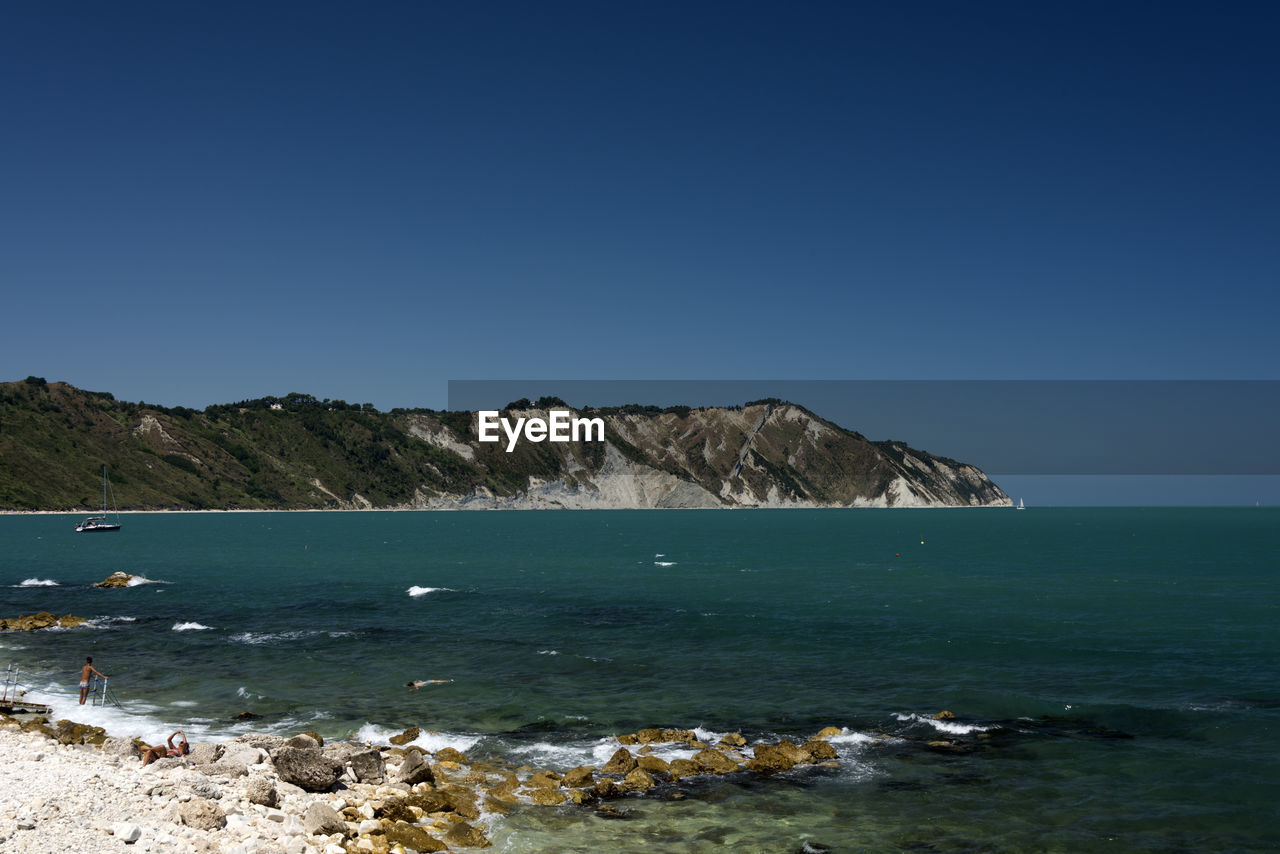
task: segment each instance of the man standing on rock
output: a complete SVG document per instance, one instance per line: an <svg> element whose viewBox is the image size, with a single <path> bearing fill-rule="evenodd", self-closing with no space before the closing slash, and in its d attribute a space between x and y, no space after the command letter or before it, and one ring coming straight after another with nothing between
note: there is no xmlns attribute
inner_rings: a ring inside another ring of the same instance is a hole
<svg viewBox="0 0 1280 854"><path fill-rule="evenodd" d="M79 704L84 705L87 697L91 675L96 675L105 681L108 677L92 666L92 657L86 656L86 661L82 668L81 673L79 687Z"/></svg>

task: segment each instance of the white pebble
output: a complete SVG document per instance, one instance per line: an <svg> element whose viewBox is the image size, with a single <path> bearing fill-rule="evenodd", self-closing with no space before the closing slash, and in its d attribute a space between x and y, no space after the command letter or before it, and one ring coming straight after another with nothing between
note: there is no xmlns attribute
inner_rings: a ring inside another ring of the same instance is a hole
<svg viewBox="0 0 1280 854"><path fill-rule="evenodd" d="M138 825L125 822L118 822L112 826L112 834L118 839L126 843L132 843L137 841L141 837L142 831Z"/></svg>

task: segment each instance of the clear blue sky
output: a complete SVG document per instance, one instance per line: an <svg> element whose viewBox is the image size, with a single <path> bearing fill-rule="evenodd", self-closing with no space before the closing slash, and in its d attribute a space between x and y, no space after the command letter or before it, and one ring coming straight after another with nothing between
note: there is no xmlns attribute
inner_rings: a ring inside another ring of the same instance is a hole
<svg viewBox="0 0 1280 854"><path fill-rule="evenodd" d="M513 377L795 379L1276 379L1280 362L1280 59L1280 7L1262 3L372 3L49 3L11 4L0 26L0 272L3 297L0 379L39 375L129 399L192 407L295 391L379 406L445 406L448 379Z"/></svg>

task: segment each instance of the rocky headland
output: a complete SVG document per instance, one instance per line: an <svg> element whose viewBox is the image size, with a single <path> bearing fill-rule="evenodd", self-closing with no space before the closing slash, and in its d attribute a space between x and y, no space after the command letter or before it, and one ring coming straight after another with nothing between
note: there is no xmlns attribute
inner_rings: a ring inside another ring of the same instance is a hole
<svg viewBox="0 0 1280 854"><path fill-rule="evenodd" d="M769 399L729 407L629 406L572 410L556 398L514 401L500 413L513 423L549 420L554 412L601 422L602 432L568 441L481 442L479 413L397 409L390 412L297 394L211 406L201 411L116 401L113 396L32 378L27 382L0 383L0 403L9 418L0 437L0 510L98 511L97 473L105 463L121 510L273 509L615 509L1010 506L1009 497L974 466L891 441L874 441L791 402Z"/></svg>

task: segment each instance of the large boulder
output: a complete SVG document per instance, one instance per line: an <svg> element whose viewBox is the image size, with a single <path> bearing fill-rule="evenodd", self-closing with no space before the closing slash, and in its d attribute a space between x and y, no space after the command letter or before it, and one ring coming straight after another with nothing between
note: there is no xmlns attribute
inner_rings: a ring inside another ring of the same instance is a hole
<svg viewBox="0 0 1280 854"><path fill-rule="evenodd" d="M481 810L477 802L477 792L471 788L463 786L452 785L436 791L446 799L449 809L466 819L479 819L481 815Z"/></svg>
<svg viewBox="0 0 1280 854"><path fill-rule="evenodd" d="M285 741L284 746L295 747L306 749L314 749L318 750L323 747L323 743L318 736L314 736L310 733L304 733L291 737Z"/></svg>
<svg viewBox="0 0 1280 854"><path fill-rule="evenodd" d="M247 776L249 772L248 766L237 762L218 761L207 765L199 766L199 770L206 775L233 778Z"/></svg>
<svg viewBox="0 0 1280 854"><path fill-rule="evenodd" d="M428 763L424 760L422 752L415 747L406 752L394 780L412 786L423 782L434 783L434 775Z"/></svg>
<svg viewBox="0 0 1280 854"><path fill-rule="evenodd" d="M350 742L330 742L323 745L322 750L325 755L337 760L345 763L354 755L370 749L368 745Z"/></svg>
<svg viewBox="0 0 1280 854"><path fill-rule="evenodd" d="M651 774L661 775L665 777L671 775L671 768L670 763L660 757L652 756L643 756L638 759L638 767Z"/></svg>
<svg viewBox="0 0 1280 854"><path fill-rule="evenodd" d="M787 750L776 745L760 744L753 749L754 758L748 761L744 766L749 770L766 775L791 770L797 763L793 755Z"/></svg>
<svg viewBox="0 0 1280 854"><path fill-rule="evenodd" d="M813 757L806 749L797 745L792 741L784 739L777 744L779 752L797 765L804 764L809 764L813 762Z"/></svg>
<svg viewBox="0 0 1280 854"><path fill-rule="evenodd" d="M620 774L625 775L637 767L637 762L634 756L624 747L620 747L613 755L610 759L601 769L601 773L612 774Z"/></svg>
<svg viewBox="0 0 1280 854"><path fill-rule="evenodd" d="M279 799L278 792L268 777L261 775L251 777L245 787L245 793L248 800L252 803L270 808L278 807Z"/></svg>
<svg viewBox="0 0 1280 854"><path fill-rule="evenodd" d="M429 814L438 812L453 811L455 805L453 800L443 792L433 789L419 789L406 794L403 800L406 805L416 807Z"/></svg>
<svg viewBox="0 0 1280 854"><path fill-rule="evenodd" d="M625 789L631 791L638 791L642 792L650 790L656 786L656 780L651 774L642 768L638 767L627 774L624 778L621 785Z"/></svg>
<svg viewBox="0 0 1280 854"><path fill-rule="evenodd" d="M693 756L692 760L706 772L718 774L726 774L739 770L738 763L722 752L711 748L705 748Z"/></svg>
<svg viewBox="0 0 1280 854"><path fill-rule="evenodd" d="M488 847L492 844L485 836L482 831L467 822L463 821L452 826L445 835L444 840L447 844L459 847L470 847L483 848Z"/></svg>
<svg viewBox="0 0 1280 854"><path fill-rule="evenodd" d="M276 750L272 756L279 778L284 782L298 786L307 792L326 792L336 784L344 769L341 763L323 755L319 748L294 747L285 745Z"/></svg>
<svg viewBox="0 0 1280 854"><path fill-rule="evenodd" d="M199 797L194 797L179 806L178 810L182 823L190 827L207 831L219 830L226 825L226 816L223 810L211 800Z"/></svg>
<svg viewBox="0 0 1280 854"><path fill-rule="evenodd" d="M225 749L222 744L212 742L193 745L188 755L192 763L196 765L208 765L217 762L223 755Z"/></svg>
<svg viewBox="0 0 1280 854"><path fill-rule="evenodd" d="M541 805L552 806L561 804L568 800L567 796L557 789L543 788L535 788L527 794L534 803Z"/></svg>
<svg viewBox="0 0 1280 854"><path fill-rule="evenodd" d="M582 788L591 786L594 781L593 774L595 770L595 766L578 766L565 773L561 781L562 786L573 788Z"/></svg>
<svg viewBox="0 0 1280 854"><path fill-rule="evenodd" d="M531 789L541 788L554 789L560 787L562 779L560 775L554 772L545 770L536 772L529 777L525 782L526 786Z"/></svg>
<svg viewBox="0 0 1280 854"><path fill-rule="evenodd" d="M261 749L270 754L284 745L286 740L280 736L261 733L248 733L230 740L227 744L227 749L231 750L231 745L244 745Z"/></svg>
<svg viewBox="0 0 1280 854"><path fill-rule="evenodd" d="M380 805L372 805L374 810L374 816L383 820L387 823L394 823L398 821L403 821L411 824L416 823L417 817L406 800L401 798L392 797L381 801Z"/></svg>
<svg viewBox="0 0 1280 854"><path fill-rule="evenodd" d="M821 739L816 738L806 742L803 748L810 756L814 762L819 762L838 759L839 755L835 748L828 742Z"/></svg>
<svg viewBox="0 0 1280 854"><path fill-rule="evenodd" d="M332 807L320 801L312 801L307 808L303 817L303 825L306 832L310 835L327 835L337 833L346 833L347 829L345 821Z"/></svg>
<svg viewBox="0 0 1280 854"><path fill-rule="evenodd" d="M108 755L131 759L136 759L140 758L142 751L133 739L125 738L107 737L101 746L102 751Z"/></svg>
<svg viewBox="0 0 1280 854"><path fill-rule="evenodd" d="M218 761L230 765L235 764L250 767L261 763L268 758L268 752L262 748L241 743L229 742L225 747Z"/></svg>
<svg viewBox="0 0 1280 854"><path fill-rule="evenodd" d="M432 852L446 850L446 844L429 835L425 830L411 823L404 821L397 821L391 824L384 823L383 831L389 843L398 844L409 850L420 852Z"/></svg>
<svg viewBox="0 0 1280 854"><path fill-rule="evenodd" d="M348 759L353 775L357 781L362 783L379 784L386 780L386 770L385 761L380 750L375 749L370 749L351 754Z"/></svg>
<svg viewBox="0 0 1280 854"><path fill-rule="evenodd" d="M672 780L677 780L687 777L693 777L704 773L703 767L691 759L678 758L670 761L668 773Z"/></svg>
<svg viewBox="0 0 1280 854"><path fill-rule="evenodd" d="M445 747L436 752L435 757L438 762L454 762L460 765L467 764L469 761L464 754L452 747Z"/></svg>

